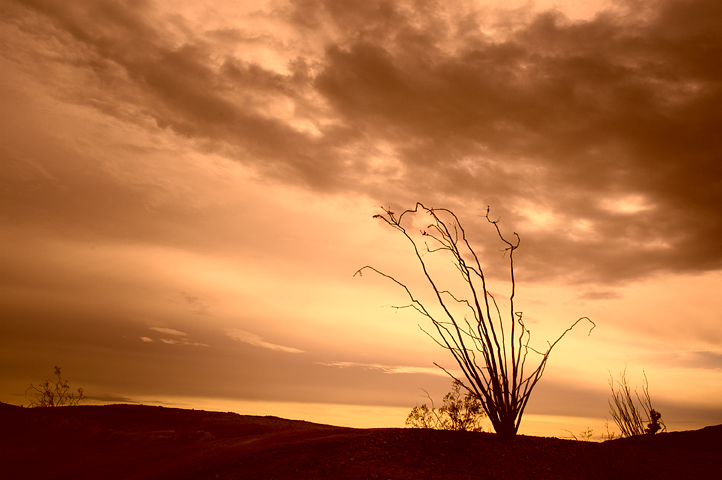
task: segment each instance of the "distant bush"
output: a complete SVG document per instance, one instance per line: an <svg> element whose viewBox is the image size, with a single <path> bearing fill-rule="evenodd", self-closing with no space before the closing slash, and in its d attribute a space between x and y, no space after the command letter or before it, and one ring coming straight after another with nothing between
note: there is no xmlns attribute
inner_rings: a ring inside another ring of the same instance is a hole
<svg viewBox="0 0 722 480"><path fill-rule="evenodd" d="M636 407L626 376L626 368L621 374L621 379L618 383L620 390L615 392L613 376L609 381L612 392L612 400L609 401L610 413L613 419L619 428L623 437L629 437L639 435L653 435L666 429L660 413L652 407L651 401L648 390L648 383L645 372L644 376L643 393L641 397L635 389L635 395L641 407ZM642 417L641 410L646 414L646 421Z"/></svg>
<svg viewBox="0 0 722 480"><path fill-rule="evenodd" d="M617 437L615 432L610 432L608 422L605 418L605 425L606 433L603 433L601 436L602 441L613 440Z"/></svg>
<svg viewBox="0 0 722 480"><path fill-rule="evenodd" d="M460 388L464 385L456 379L452 385L452 391L444 395L443 406L438 409L434 408L433 402L429 397L432 406L430 410L425 403L413 408L407 418L405 424L414 428L422 428L444 430L483 432L482 421L486 416L481 403L475 395L468 391L462 399Z"/></svg>
<svg viewBox="0 0 722 480"><path fill-rule="evenodd" d="M580 432L579 436L575 435L572 431L565 429L570 435L573 440L578 441L582 441L589 442L592 437L593 437L594 433L592 429L588 427L587 428L587 429L581 432Z"/></svg>
<svg viewBox="0 0 722 480"><path fill-rule="evenodd" d="M57 381L46 380L37 387L31 384L26 391L26 397L29 393L35 398L30 402L30 407L46 407L69 406L76 405L81 401L86 398L81 387L77 389L78 394L73 394L69 393L70 388L67 380L62 380L61 375L61 367L55 366L55 374L57 377Z"/></svg>

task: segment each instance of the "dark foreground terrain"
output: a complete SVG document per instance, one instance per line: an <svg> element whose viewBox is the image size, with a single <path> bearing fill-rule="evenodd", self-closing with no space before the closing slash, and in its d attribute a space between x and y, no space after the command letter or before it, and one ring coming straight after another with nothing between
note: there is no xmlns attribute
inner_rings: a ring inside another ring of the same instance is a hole
<svg viewBox="0 0 722 480"><path fill-rule="evenodd" d="M11 479L381 479L624 479L701 479L722 478L722 425L696 431L667 433L648 438L623 439L604 443L593 443L547 438L519 436L513 445L501 445L493 434L403 429L351 429L275 418L135 405L87 406L27 409L0 403L0 477Z"/></svg>

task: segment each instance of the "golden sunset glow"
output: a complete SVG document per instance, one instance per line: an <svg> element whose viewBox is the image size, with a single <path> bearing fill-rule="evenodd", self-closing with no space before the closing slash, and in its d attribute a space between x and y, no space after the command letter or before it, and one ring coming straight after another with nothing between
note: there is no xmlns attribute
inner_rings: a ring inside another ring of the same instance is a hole
<svg viewBox="0 0 722 480"><path fill-rule="evenodd" d="M543 349L580 316L591 317L597 328L577 327L557 345L528 407L519 433L556 436L590 427L601 435L608 412L609 378L626 368L630 383L641 387L645 371L652 400L670 431L722 424L722 68L722 4L716 0L566 1L525 2L323 1L4 0L0 12L0 401L27 405L26 387L50 377L57 364L72 386L82 386L90 403L132 402L278 416L346 426L402 426L410 408L426 401L424 390L440 401L452 382L433 362L457 372L452 357L421 332L425 320L407 308L404 291L380 275L353 273L370 264L424 295L420 267L403 237L372 216L390 208L398 213L419 203L456 212L489 273L490 289L504 299L509 287L507 257L485 217L487 205L505 234L519 233L516 304L532 333L532 345Z"/></svg>

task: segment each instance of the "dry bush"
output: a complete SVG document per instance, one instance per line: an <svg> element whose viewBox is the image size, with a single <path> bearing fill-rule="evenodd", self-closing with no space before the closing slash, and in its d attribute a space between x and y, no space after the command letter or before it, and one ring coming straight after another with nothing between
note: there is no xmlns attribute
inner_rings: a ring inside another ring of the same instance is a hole
<svg viewBox="0 0 722 480"><path fill-rule="evenodd" d="M55 374L57 377L57 381L46 380L37 387L31 384L26 391L26 397L30 391L35 400L31 400L30 407L52 407L77 405L81 401L86 398L81 387L77 389L78 394L73 394L69 393L70 388L67 380L62 380L60 367L55 366Z"/></svg>
<svg viewBox="0 0 722 480"><path fill-rule="evenodd" d="M641 407L636 407L626 376L626 369L621 372L621 379L618 383L620 390L615 392L614 380L611 374L609 383L612 391L612 398L609 402L610 414L620 430L622 437L629 437L639 435L653 435L661 431L665 431L666 427L659 412L652 407L651 401L648 390L648 382L645 372L641 398L635 388L635 395ZM646 416L646 421L642 417L642 411Z"/></svg>
<svg viewBox="0 0 722 480"><path fill-rule="evenodd" d="M444 396L442 408L436 409L431 398L427 395L431 403L431 410L424 404L413 408L407 418L405 424L414 428L423 428L443 430L466 431L480 432L484 431L482 423L486 416L481 403L477 397L469 390L462 399L460 388L464 385L458 381L453 381L452 390Z"/></svg>
<svg viewBox="0 0 722 480"><path fill-rule="evenodd" d="M594 432L590 427L586 427L588 428L580 433L579 436L575 435L572 431L566 429L564 430L570 434L570 438L576 441L582 441L589 442L593 436Z"/></svg>
<svg viewBox="0 0 722 480"><path fill-rule="evenodd" d="M448 209L428 208L418 202L414 208L397 215L389 209L375 216L399 232L410 242L430 291L428 301L416 296L403 282L370 266L363 267L356 274L371 270L394 282L406 292L409 303L395 308L411 308L426 318L433 328L429 331L424 330L438 345L450 352L466 380L464 387L476 395L498 436L504 441L512 440L516 435L531 394L543 374L552 350L560 340L580 322L587 321L594 326L590 318L582 317L574 322L544 349L537 350L530 345L531 333L524 321L522 312L515 310L514 254L521 242L517 233L513 242L502 236L497 220L490 219L488 207L485 218L495 231L509 262L510 294L502 308L490 292L487 278L477 254L470 245L465 231L456 215ZM445 277L435 274L434 259L452 264L459 276L449 283ZM425 222L426 227L419 232L414 226L414 219ZM444 369L454 380L458 380L449 370ZM531 356L537 361L527 362Z"/></svg>

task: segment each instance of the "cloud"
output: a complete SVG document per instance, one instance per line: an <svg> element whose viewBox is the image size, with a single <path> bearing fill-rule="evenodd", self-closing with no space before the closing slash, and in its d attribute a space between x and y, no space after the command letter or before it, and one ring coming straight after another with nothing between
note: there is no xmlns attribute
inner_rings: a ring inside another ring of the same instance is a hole
<svg viewBox="0 0 722 480"><path fill-rule="evenodd" d="M390 365L373 364L352 362L317 362L321 365L340 368L361 368L375 370L379 370L387 374L425 374L448 377L447 373L437 367L394 366ZM452 370L451 370L453 373L458 374Z"/></svg>
<svg viewBox="0 0 722 480"><path fill-rule="evenodd" d="M207 347L210 345L206 344L197 342L191 342L185 339L181 340L161 338L160 341L166 344L173 345L178 345L183 346L187 345L194 346L203 346Z"/></svg>
<svg viewBox="0 0 722 480"><path fill-rule="evenodd" d="M183 332L176 330L168 328L160 327L151 327L150 329L157 332L171 335L180 336L187 336L187 334Z"/></svg>
<svg viewBox="0 0 722 480"><path fill-rule="evenodd" d="M642 357L643 360L649 360L655 364L668 367L677 367L681 366L685 368L696 369L706 369L717 370L722 369L722 354L718 352L708 351L692 351L688 352L671 352L648 354Z"/></svg>
<svg viewBox="0 0 722 480"><path fill-rule="evenodd" d="M530 246L544 261L537 271L555 275L554 264L569 271L576 260L589 254L597 260L596 274L607 280L629 278L658 269L688 270L720 268L722 251L709 240L721 238L718 219L720 165L712 159L722 151L722 143L713 133L720 123L720 72L709 60L722 42L714 2L667 2L655 2L660 9L647 18L606 13L588 22L572 23L556 12L541 13L501 39L468 32L455 33L449 24L444 42L423 29L413 29L412 17L399 12L392 24L375 21L373 15L359 21L368 31L328 48L324 70L315 78L316 86L348 122L395 144L408 173L408 182L435 188L452 197L497 203L506 214L522 197L533 205L530 217L539 209L550 210L559 221L535 233ZM610 211L606 206L630 196L641 199L646 209ZM589 220L591 229L579 241L565 236L574 220ZM455 46L455 52L440 48L445 41ZM710 44L697 42L701 30ZM426 54L415 54L421 44Z"/></svg>
<svg viewBox="0 0 722 480"><path fill-rule="evenodd" d="M207 315L209 310L210 310L210 306L204 304L200 298L196 296L191 295L185 292L180 292L186 302L193 308L195 313L201 315Z"/></svg>
<svg viewBox="0 0 722 480"><path fill-rule="evenodd" d="M240 342L263 348L290 353L304 353L304 351L296 348L283 346L265 341L263 338L255 334L239 329L232 329L227 332L230 337Z"/></svg>
<svg viewBox="0 0 722 480"><path fill-rule="evenodd" d="M104 402L123 403L135 403L137 404L142 402L133 399L129 397L118 395L102 393L96 394L86 395L86 399L93 400Z"/></svg>
<svg viewBox="0 0 722 480"><path fill-rule="evenodd" d="M691 273L722 269L721 184L722 71L716 60L722 44L722 6L714 0L625 0L587 20L572 20L557 11L503 10L440 3L291 1L288 7L253 14L271 27L192 25L190 19L176 16L173 22L150 2L77 1L69 8L49 1L12 2L6 21L51 52L55 63L80 75L47 75L63 92L63 98L140 125L152 124L196 141L199 149L215 151L244 163L265 178L322 192L355 192L374 197L385 204L411 206L415 200L453 208L469 221L471 234L480 228L474 213L489 203L510 229L520 230L528 255L519 267L533 281L561 277L571 282L621 283L662 271ZM278 61L268 63L236 46L262 48Z"/></svg>
<svg viewBox="0 0 722 480"><path fill-rule="evenodd" d="M187 345L194 346L203 346L208 347L209 345L204 343L194 342L189 341L188 334L180 331L168 328L162 327L151 327L150 329L157 332L178 337L184 337L182 338L175 338L171 339L165 338L160 338L160 341L166 344L173 345L178 345L183 346ZM153 340L146 337L140 337L145 342L152 342Z"/></svg>
<svg viewBox="0 0 722 480"><path fill-rule="evenodd" d="M600 290L602 291L595 290L584 292L577 295L577 298L584 300L609 300L622 298L622 294L620 292L614 291Z"/></svg>

